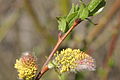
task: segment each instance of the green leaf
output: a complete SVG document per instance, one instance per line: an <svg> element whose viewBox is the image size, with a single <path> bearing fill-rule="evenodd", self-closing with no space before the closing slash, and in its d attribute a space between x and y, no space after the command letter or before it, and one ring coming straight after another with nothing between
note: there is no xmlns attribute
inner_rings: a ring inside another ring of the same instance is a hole
<svg viewBox="0 0 120 80"><path fill-rule="evenodd" d="M99 14L101 12L103 12L101 11L105 8L103 7L101 8L97 11L90 13L90 16L95 16Z"/></svg>
<svg viewBox="0 0 120 80"><path fill-rule="evenodd" d="M100 4L102 0L90 0L92 1L88 4L88 8L91 13L99 4Z"/></svg>
<svg viewBox="0 0 120 80"><path fill-rule="evenodd" d="M59 23L58 28L59 30L65 33L72 25L75 19L80 18L83 20L87 19L89 16L93 16L99 13L100 11L101 13L101 11L105 5L106 1L105 3L105 0L91 0L89 4L87 5L84 4L82 0L80 0L80 4L81 2L80 6L72 4L72 7L70 11L67 16L63 17L56 18L58 19L58 25Z"/></svg>
<svg viewBox="0 0 120 80"><path fill-rule="evenodd" d="M63 31L61 32L66 32L67 27L66 29L67 24L66 23L66 19L63 17L59 17L57 18L59 25L58 26L58 30Z"/></svg>
<svg viewBox="0 0 120 80"><path fill-rule="evenodd" d="M72 7L68 15L69 17L70 14L75 12L75 6L76 5L72 4Z"/></svg>
<svg viewBox="0 0 120 80"><path fill-rule="evenodd" d="M82 12L85 7L85 4L81 1L80 0L81 5L80 3L80 8L78 12L78 16L80 16Z"/></svg>
<svg viewBox="0 0 120 80"><path fill-rule="evenodd" d="M58 29L63 32L65 33L70 27L70 23L71 25L73 20L74 22L75 17L76 17L78 12L77 11L79 10L79 6L77 5L72 4L72 7L68 15L66 16L68 17L60 17L56 18L58 19L59 26L58 24ZM69 25L69 26L68 27L68 25Z"/></svg>
<svg viewBox="0 0 120 80"><path fill-rule="evenodd" d="M75 7L75 12L79 10L79 8L78 3Z"/></svg>
<svg viewBox="0 0 120 80"><path fill-rule="evenodd" d="M106 1L104 0L93 0L89 3L91 4L88 4L88 8L90 12L89 16L94 16L100 13L103 9L106 3ZM93 4L92 5L92 3L93 3Z"/></svg>
<svg viewBox="0 0 120 80"><path fill-rule="evenodd" d="M67 25L67 29L69 29L72 25L75 19L79 17L77 16L78 14L79 9L80 9L78 5L74 5L73 3L72 8L69 13L70 14L66 17Z"/></svg>
<svg viewBox="0 0 120 80"><path fill-rule="evenodd" d="M81 13L80 16L81 19L83 20L89 16L89 11L87 7L85 7Z"/></svg>
<svg viewBox="0 0 120 80"><path fill-rule="evenodd" d="M74 21L76 21L74 20L78 18L78 16L76 16L72 19L71 20L68 25L69 29L73 24Z"/></svg>
<svg viewBox="0 0 120 80"><path fill-rule="evenodd" d="M83 2L84 1L80 0L81 6L80 4L80 8L78 12L79 18L81 18L83 20L88 17L89 13L89 11L87 7Z"/></svg>
<svg viewBox="0 0 120 80"><path fill-rule="evenodd" d="M68 15L66 19L68 23L75 18L75 16L79 13L77 12L73 12L75 13L71 13L69 16Z"/></svg>

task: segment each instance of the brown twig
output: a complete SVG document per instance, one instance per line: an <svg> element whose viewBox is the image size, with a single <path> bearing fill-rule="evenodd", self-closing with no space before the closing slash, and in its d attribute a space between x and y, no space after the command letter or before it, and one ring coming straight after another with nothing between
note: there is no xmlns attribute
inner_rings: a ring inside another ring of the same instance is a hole
<svg viewBox="0 0 120 80"><path fill-rule="evenodd" d="M46 66L43 68L42 69L38 74L40 75L37 75L36 79L34 80L39 80L42 76L43 74L49 70L48 66Z"/></svg>
<svg viewBox="0 0 120 80"><path fill-rule="evenodd" d="M42 68L41 72L39 72L35 80L39 80L42 76L48 69L45 69L46 66L56 51L60 45L69 34L82 20L80 19L76 19L73 24L71 28L62 36L61 34L58 34L58 41L54 48L50 54L48 58L44 64Z"/></svg>
<svg viewBox="0 0 120 80"><path fill-rule="evenodd" d="M118 33L114 33L116 34L113 34L112 38L109 49L108 54L105 59L104 63L104 67L106 67L109 60L113 54L114 48L115 50L115 45L118 38ZM119 26L120 24L118 25L116 26ZM116 29L118 29L117 27Z"/></svg>

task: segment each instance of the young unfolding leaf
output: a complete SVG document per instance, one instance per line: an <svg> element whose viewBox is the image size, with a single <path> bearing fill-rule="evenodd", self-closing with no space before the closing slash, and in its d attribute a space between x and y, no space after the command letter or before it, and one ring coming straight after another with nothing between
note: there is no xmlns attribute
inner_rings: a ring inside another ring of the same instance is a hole
<svg viewBox="0 0 120 80"><path fill-rule="evenodd" d="M77 14L76 10L80 9L79 8L79 6L77 4L76 6L73 4L71 9L68 15L64 17L57 17L58 23L58 30L62 31L64 34L69 28L69 26L68 26L71 21L73 21L74 18Z"/></svg>
<svg viewBox="0 0 120 80"><path fill-rule="evenodd" d="M75 12L75 6L76 5L72 4L72 7L70 11L67 16L68 16L73 13Z"/></svg>
<svg viewBox="0 0 120 80"><path fill-rule="evenodd" d="M79 10L79 6L78 3L75 7L75 12Z"/></svg>
<svg viewBox="0 0 120 80"><path fill-rule="evenodd" d="M78 13L78 15L79 17L81 13L85 7L85 4L81 1L79 2L81 3L80 6Z"/></svg>
<svg viewBox="0 0 120 80"><path fill-rule="evenodd" d="M106 1L104 0L93 0L88 4L88 8L90 12L89 16L93 16L96 15L102 11L106 3Z"/></svg>
<svg viewBox="0 0 120 80"><path fill-rule="evenodd" d="M87 19L88 17L93 16L101 12L104 7L106 2L104 1L106 0L91 0L89 4L87 5L84 4L82 0L80 0L80 4L81 2L80 6L76 5L73 4L71 9L67 16L63 17L59 17L58 20L59 26L58 24L58 29L65 33L67 30L68 32L68 30L72 25L75 19L80 18L83 20Z"/></svg>
<svg viewBox="0 0 120 80"><path fill-rule="evenodd" d="M73 21L71 20L75 18L75 17L78 13L79 12L76 12L72 13L68 16L66 18L67 22Z"/></svg>
<svg viewBox="0 0 120 80"><path fill-rule="evenodd" d="M73 3L72 8L66 18L66 19L68 23L72 21L76 16L77 15L79 10L79 6L78 5L74 5Z"/></svg>
<svg viewBox="0 0 120 80"><path fill-rule="evenodd" d="M79 13L77 12L72 13L69 17L68 15L67 20L68 25L67 23L68 27L69 29L72 25L74 21L74 20L78 18L76 15Z"/></svg>
<svg viewBox="0 0 120 80"><path fill-rule="evenodd" d="M80 6L79 13L78 11L79 18L81 18L83 20L88 17L89 11L84 3L80 0L81 5Z"/></svg>
<svg viewBox="0 0 120 80"><path fill-rule="evenodd" d="M101 11L105 8L103 7L102 6L99 10L91 13L90 12L90 16L95 16L99 14L101 12L103 12Z"/></svg>
<svg viewBox="0 0 120 80"><path fill-rule="evenodd" d="M81 13L80 18L83 20L88 17L89 17L88 14L89 16L89 11L87 7L85 7Z"/></svg>
<svg viewBox="0 0 120 80"><path fill-rule="evenodd" d="M91 13L101 2L102 1L104 0L90 0L92 1L88 4L88 8Z"/></svg>
<svg viewBox="0 0 120 80"><path fill-rule="evenodd" d="M66 19L63 17L59 17L57 18L59 25L58 26L58 30L63 31L61 32L65 32L67 28L67 26Z"/></svg>
<svg viewBox="0 0 120 80"><path fill-rule="evenodd" d="M71 9L69 13L66 17L61 17L57 18L59 24L58 27L59 30L65 33L70 27L75 19L77 14L78 14L79 7L80 6L76 5L73 4Z"/></svg>

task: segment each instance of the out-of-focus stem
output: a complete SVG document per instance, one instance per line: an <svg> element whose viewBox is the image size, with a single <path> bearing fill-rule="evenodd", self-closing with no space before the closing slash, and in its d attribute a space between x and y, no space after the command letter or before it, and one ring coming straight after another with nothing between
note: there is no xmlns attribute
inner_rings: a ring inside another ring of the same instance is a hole
<svg viewBox="0 0 120 80"><path fill-rule="evenodd" d="M53 36L52 36L47 32L49 32L46 28L42 26L38 18L38 17L35 12L30 2L30 0L22 0L24 1L24 5L26 9L29 13L33 21L35 26L34 26L39 33L47 40L49 40L49 43L51 40L51 43L54 42Z"/></svg>
<svg viewBox="0 0 120 80"><path fill-rule="evenodd" d="M9 15L10 16L4 19L2 25L1 23L0 32L0 42L1 42L7 33L10 29L12 26L13 28L13 26L19 18L20 15L19 10L17 10L13 12Z"/></svg>
<svg viewBox="0 0 120 80"><path fill-rule="evenodd" d="M99 22L98 25L95 26L90 32L87 37L87 42L90 43L92 42L95 37L97 37L97 36L99 33L105 26L110 20L115 13L120 9L120 0L116 0L112 5L110 9L109 9L105 15L105 16L102 17Z"/></svg>
<svg viewBox="0 0 120 80"><path fill-rule="evenodd" d="M107 57L105 58L104 67L106 67L109 60L113 54L113 52L115 48L116 43L118 38L118 32L114 34L113 34L112 38L109 49ZM118 25L117 24L117 28L119 26L120 26L120 24ZM118 28L115 29L118 30L116 29L120 30Z"/></svg>
<svg viewBox="0 0 120 80"><path fill-rule="evenodd" d="M110 69L110 68L108 64L108 63L112 56L114 52L115 46L116 48L116 43L118 39L120 27L120 15L118 18L119 23L118 21L118 23L114 28L115 33L112 35L112 39L110 43L110 46L108 50L108 53L103 64L103 67L106 71L106 73L105 77L104 77L100 80L108 80L108 76Z"/></svg>

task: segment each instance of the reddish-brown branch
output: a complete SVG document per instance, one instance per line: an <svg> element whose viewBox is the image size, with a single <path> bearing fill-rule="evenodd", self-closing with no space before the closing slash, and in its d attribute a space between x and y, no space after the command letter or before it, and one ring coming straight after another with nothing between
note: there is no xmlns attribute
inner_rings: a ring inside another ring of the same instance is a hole
<svg viewBox="0 0 120 80"><path fill-rule="evenodd" d="M108 80L108 76L110 69L109 64L108 66L109 61L111 58L113 54L114 48L115 50L116 43L118 39L118 33L114 34L113 34L112 38L108 52L108 53L103 64L103 68L106 70L106 74L105 77L102 78L102 80ZM119 26L119 25L118 24L118 26Z"/></svg>
<svg viewBox="0 0 120 80"><path fill-rule="evenodd" d="M43 66L44 67L49 61L57 49L63 41L74 28L81 22L81 19L76 19L74 22L74 23L70 29L62 36L59 37L58 41L53 50L50 54L48 58Z"/></svg>
<svg viewBox="0 0 120 80"><path fill-rule="evenodd" d="M39 72L35 80L39 80L46 71L47 70L44 70L45 67L48 63L56 51L60 45L69 34L82 20L80 19L76 19L73 24L71 28L62 36L61 34L58 34L58 41L54 48L50 54L48 58L44 64L42 68L41 72Z"/></svg>
<svg viewBox="0 0 120 80"><path fill-rule="evenodd" d="M45 66L41 71L40 73L39 71L39 76L38 74L35 80L39 80L42 76L43 74L49 70L48 66Z"/></svg>
<svg viewBox="0 0 120 80"><path fill-rule="evenodd" d="M118 16L118 21L119 21L117 25L115 26L113 30L114 30L114 32L112 36L112 41L111 39L110 46L108 52L108 53L103 64L104 67L106 67L109 60L113 54L114 48L115 50L116 43L118 39L118 37L119 33L118 35L120 27L119 24L120 26L120 16Z"/></svg>
<svg viewBox="0 0 120 80"><path fill-rule="evenodd" d="M103 68L105 69L107 73L106 73L105 77L102 78L102 80L108 80L108 76L110 69L109 65L108 64L108 63L112 56L114 52L113 52L116 46L116 43L118 39L119 34L118 33L119 29L120 31L120 25L119 27L120 23L120 16L118 16L118 20L119 22L118 23L114 28L115 33L112 35L112 39L110 43L110 47L109 48L108 53L103 64Z"/></svg>
<svg viewBox="0 0 120 80"><path fill-rule="evenodd" d="M112 36L112 38L109 49L108 53L109 53L106 58L104 63L104 67L106 67L109 60L113 54L114 48L115 50L115 45L118 38L118 34L116 34Z"/></svg>

